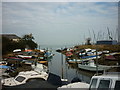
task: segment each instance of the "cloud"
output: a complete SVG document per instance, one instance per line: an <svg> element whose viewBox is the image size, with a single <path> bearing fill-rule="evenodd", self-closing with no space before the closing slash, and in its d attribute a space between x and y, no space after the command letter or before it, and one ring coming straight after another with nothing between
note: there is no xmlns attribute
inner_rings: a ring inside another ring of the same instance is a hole
<svg viewBox="0 0 120 90"><path fill-rule="evenodd" d="M101 3L91 2L87 3L83 2L78 3L72 2L60 2L62 3L54 2L46 2L48 3L40 2L29 2L31 3L26 2L22 3L23 2L16 3L12 2L14 3L7 2L9 3L4 2L3 5L3 9L2 13L3 17L2 16L3 22L3 33L17 33L15 34L21 35L29 33L33 33L38 43L51 44L64 44L68 42L70 45L70 43L74 43L83 42L84 41L83 37L85 33L87 37L89 34L88 29L92 30L93 28L96 34L101 28L103 31L106 30L106 27L110 27L111 30L114 30L116 28L117 24L117 16L118 14L117 3L109 3L111 2L105 3Z"/></svg>

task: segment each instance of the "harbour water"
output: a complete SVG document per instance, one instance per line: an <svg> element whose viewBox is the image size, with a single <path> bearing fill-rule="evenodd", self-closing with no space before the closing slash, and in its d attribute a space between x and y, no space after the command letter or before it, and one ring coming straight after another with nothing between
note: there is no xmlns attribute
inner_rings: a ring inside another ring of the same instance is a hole
<svg viewBox="0 0 120 90"><path fill-rule="evenodd" d="M52 48L52 50L53 52L51 53L56 54L51 59L48 64L49 73L50 72L54 74L58 75L62 78L64 79L68 79L68 80L70 83L72 79L76 77L77 77L83 82L89 83L91 78L95 73L93 73L82 70L79 69L76 64L68 64L65 59L65 55L63 55L60 53L56 52L56 49L58 48Z"/></svg>

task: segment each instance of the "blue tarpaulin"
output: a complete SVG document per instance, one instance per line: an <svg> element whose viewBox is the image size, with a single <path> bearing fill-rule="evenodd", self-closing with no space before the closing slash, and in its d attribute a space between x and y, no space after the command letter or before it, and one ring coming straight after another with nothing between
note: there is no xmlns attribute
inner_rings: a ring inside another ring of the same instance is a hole
<svg viewBox="0 0 120 90"><path fill-rule="evenodd" d="M1 65L0 64L0 68L6 69L11 67L8 66L2 65Z"/></svg>

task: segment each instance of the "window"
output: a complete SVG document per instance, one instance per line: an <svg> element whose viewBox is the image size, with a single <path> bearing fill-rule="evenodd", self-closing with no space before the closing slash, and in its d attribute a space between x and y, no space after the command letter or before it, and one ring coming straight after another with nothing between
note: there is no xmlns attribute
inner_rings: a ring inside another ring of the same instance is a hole
<svg viewBox="0 0 120 90"><path fill-rule="evenodd" d="M19 82L23 82L21 81L25 80L25 77L19 76L15 79L15 80Z"/></svg>
<svg viewBox="0 0 120 90"><path fill-rule="evenodd" d="M120 88L120 81L117 80L115 84L115 89L113 90L119 90Z"/></svg>
<svg viewBox="0 0 120 90"><path fill-rule="evenodd" d="M90 87L90 90L93 88L96 88L97 80L98 79L92 79Z"/></svg>
<svg viewBox="0 0 120 90"><path fill-rule="evenodd" d="M111 80L100 80L100 82L98 88L99 89L101 90L101 88L104 89L109 89L110 81Z"/></svg>

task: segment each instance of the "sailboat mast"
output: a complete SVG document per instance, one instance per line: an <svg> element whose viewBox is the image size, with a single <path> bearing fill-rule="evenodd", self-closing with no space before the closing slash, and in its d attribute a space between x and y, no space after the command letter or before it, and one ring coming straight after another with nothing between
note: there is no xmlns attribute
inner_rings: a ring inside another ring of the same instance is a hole
<svg viewBox="0 0 120 90"><path fill-rule="evenodd" d="M63 79L63 54L61 52L61 68L62 66L61 75L62 73L61 77L62 76L61 78ZM62 48L61 49L62 51Z"/></svg>

